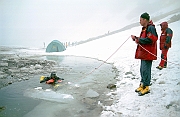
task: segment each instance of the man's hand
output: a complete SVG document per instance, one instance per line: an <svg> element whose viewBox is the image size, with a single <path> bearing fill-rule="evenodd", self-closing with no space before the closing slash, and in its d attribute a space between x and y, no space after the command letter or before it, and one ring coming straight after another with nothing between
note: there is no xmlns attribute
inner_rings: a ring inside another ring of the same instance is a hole
<svg viewBox="0 0 180 117"><path fill-rule="evenodd" d="M135 35L131 35L131 37L133 40L133 42L134 40L136 44L139 44L139 41L138 37L134 36Z"/></svg>
<svg viewBox="0 0 180 117"><path fill-rule="evenodd" d="M132 40L135 41L136 37L137 36L131 35Z"/></svg>

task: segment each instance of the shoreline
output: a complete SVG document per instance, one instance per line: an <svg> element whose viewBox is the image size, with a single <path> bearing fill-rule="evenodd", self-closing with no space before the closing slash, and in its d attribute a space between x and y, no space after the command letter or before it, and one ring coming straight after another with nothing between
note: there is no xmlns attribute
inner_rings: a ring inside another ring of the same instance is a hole
<svg viewBox="0 0 180 117"><path fill-rule="evenodd" d="M1 88L8 86L8 87L4 89L8 89L9 84L10 85L14 83L29 80L34 77L38 77L43 74L44 75L49 75L50 70L57 71L57 74L61 75L65 77L67 83L72 81L68 81L68 77L75 78L77 80L83 76L87 75L90 71L94 69L96 72L92 74L94 75L89 75L84 78L83 79L80 84L84 87L86 85L84 81L87 78L92 80L93 77L93 82L89 82L87 81L86 80L87 84L95 82L96 86L92 84L92 87L88 87L96 90L95 87L97 87L101 84L103 84L103 88L102 86L101 89L97 89L97 93L101 94L97 99L99 100L94 99L84 98L84 96L82 96L82 102L87 104L89 109L90 108L95 108L96 106L96 109L99 114L103 111L101 106L98 103L98 102L106 105L110 105L114 102L113 101L112 97L107 95L107 93L112 91L114 89L107 88L108 84L111 83L117 83L116 79L119 75L119 71L118 70L113 64L104 62L104 61L88 57L87 57L68 55L61 57L63 55L37 55L29 54L23 55L23 53L16 55L18 54L9 54L7 50L7 54L0 54L0 73L1 71L0 79L1 83L0 84L0 90L5 90ZM104 72L105 69L109 71L112 75L108 75L111 80L109 80L106 84L98 80L102 79L101 80L107 77L105 70ZM80 63L82 62L83 66L87 68L87 70L84 70L82 72L80 67L78 71L75 70L78 68L78 63ZM97 70L96 67L101 64L99 63L105 64L102 68ZM66 62L62 62L64 63L59 65L60 62L61 63L61 59L64 59ZM71 63L73 62L75 66L75 69ZM6 111L6 109L2 108L2 111ZM66 65L67 62L67 61L71 62L69 63ZM92 100L94 103L90 104ZM85 91L87 90L88 86L87 88L86 86ZM106 76L104 76L99 74L103 74ZM39 81L35 82L39 84ZM84 60L85 61L78 61L80 60ZM76 62L75 64L74 62L75 60ZM104 91L103 93L100 91ZM71 61L68 60L73 60Z"/></svg>

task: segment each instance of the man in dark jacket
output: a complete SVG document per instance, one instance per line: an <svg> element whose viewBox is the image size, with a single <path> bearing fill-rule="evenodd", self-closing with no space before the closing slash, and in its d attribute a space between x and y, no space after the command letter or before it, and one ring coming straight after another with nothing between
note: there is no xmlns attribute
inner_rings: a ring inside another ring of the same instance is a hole
<svg viewBox="0 0 180 117"><path fill-rule="evenodd" d="M157 69L162 70L162 69L167 67L167 56L168 50L171 46L171 40L173 35L173 31L169 28L168 29L168 24L167 22L163 22L160 24L162 33L161 34L160 39L160 43L161 57L161 61L159 65L159 66L156 67Z"/></svg>
<svg viewBox="0 0 180 117"><path fill-rule="evenodd" d="M155 26L154 25L152 21L150 21L150 17L148 13L143 13L140 17L140 24L143 26L142 29L140 36L141 37L137 37L133 35L131 35L131 38L137 43L137 47L135 55L136 60L137 59L141 59L141 63L140 68L141 79L139 88L136 89L135 92L138 92L140 96L150 92L150 87L149 89L151 78L151 71L152 61L157 59L157 41L158 37Z"/></svg>

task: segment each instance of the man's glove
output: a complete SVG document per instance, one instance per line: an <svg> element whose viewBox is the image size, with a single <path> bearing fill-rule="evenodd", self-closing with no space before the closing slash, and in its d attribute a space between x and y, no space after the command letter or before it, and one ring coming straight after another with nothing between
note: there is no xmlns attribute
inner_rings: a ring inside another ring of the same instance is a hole
<svg viewBox="0 0 180 117"><path fill-rule="evenodd" d="M133 40L134 42L137 37L133 35L131 35L132 40Z"/></svg>

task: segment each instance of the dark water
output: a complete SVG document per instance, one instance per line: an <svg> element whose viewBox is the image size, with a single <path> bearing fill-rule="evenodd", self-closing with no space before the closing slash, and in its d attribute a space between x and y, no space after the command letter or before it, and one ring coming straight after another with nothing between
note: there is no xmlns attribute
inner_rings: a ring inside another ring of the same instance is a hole
<svg viewBox="0 0 180 117"><path fill-rule="evenodd" d="M106 88L108 84L116 82L115 78L118 73L116 69L110 64L105 63L98 69L96 69L103 61L99 61L95 59L81 57L69 56L43 56L42 59L54 60L58 62L58 65L54 69L50 69L48 74L44 74L36 75L32 78L26 81L18 82L8 86L0 89L0 107L5 107L5 109L0 111L0 117L24 117L22 116L29 117L95 117L99 116L102 109L98 104L98 101L106 105L111 103L108 98L107 93L111 91ZM58 76L66 79L56 87L42 83L42 84L39 83L39 79L41 75L45 75L45 76L49 75L51 71L56 71ZM89 89L90 89L98 93L99 97L89 98L85 96ZM95 69L95 71L91 74L88 73ZM39 90L35 88L38 87L43 88Z"/></svg>

